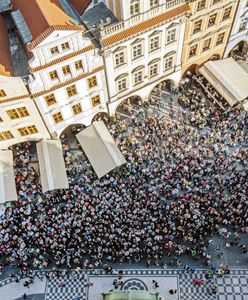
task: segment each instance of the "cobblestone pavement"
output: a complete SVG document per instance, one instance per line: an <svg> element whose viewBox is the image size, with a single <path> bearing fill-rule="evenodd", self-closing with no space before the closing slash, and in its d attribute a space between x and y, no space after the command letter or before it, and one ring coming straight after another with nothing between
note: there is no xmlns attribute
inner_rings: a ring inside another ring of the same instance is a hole
<svg viewBox="0 0 248 300"><path fill-rule="evenodd" d="M152 284L152 280L156 280L159 285L158 291L161 296L161 300L248 300L248 269L232 269L229 275L222 277L214 276L213 280L209 281L205 279L205 269L198 269L191 273L185 273L185 270L179 269L123 269L123 280L122 290L132 289L137 290L153 290ZM1 282L0 291L1 299L8 300L14 300L19 299L24 292L31 296L27 299L39 300L43 292L45 300L74 300L78 295L80 300L102 300L101 293L109 291L113 289L113 280L118 277L113 274L107 274L101 270L96 272L87 270L79 272L73 271L70 277L64 278L64 277L49 279L46 283L44 277L43 281L36 279L35 284L28 289L22 287L22 284L13 282L9 279ZM219 289L216 295L210 293L210 286L215 283ZM194 285L193 279L201 279L205 282L199 286ZM172 295L168 294L170 289L177 289L177 295ZM59 283L62 279L64 282L64 286L60 286ZM94 284L88 287L89 282Z"/></svg>

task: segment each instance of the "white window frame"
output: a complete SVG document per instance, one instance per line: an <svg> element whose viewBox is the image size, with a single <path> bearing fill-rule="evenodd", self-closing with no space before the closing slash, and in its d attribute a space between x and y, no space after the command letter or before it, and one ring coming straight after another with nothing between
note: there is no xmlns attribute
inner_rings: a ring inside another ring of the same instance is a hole
<svg viewBox="0 0 248 300"><path fill-rule="evenodd" d="M154 63L153 62L150 66L149 64L149 77L154 77L158 75L159 75L159 61L158 61ZM157 72L155 73L153 73L156 68L157 70ZM154 74L151 74L152 73Z"/></svg>
<svg viewBox="0 0 248 300"><path fill-rule="evenodd" d="M128 89L128 77L126 76L124 77L122 77L116 80L117 88L118 92L120 92L124 91Z"/></svg>
<svg viewBox="0 0 248 300"><path fill-rule="evenodd" d="M138 43L133 45L132 48L132 59L134 60L138 58L143 56L143 43L141 42ZM138 51L139 52L140 50L141 54L137 56ZM136 55L134 55L135 53Z"/></svg>
<svg viewBox="0 0 248 300"><path fill-rule="evenodd" d="M176 42L177 38L177 28L172 28L168 30L167 29L166 40L166 44L170 44ZM171 37L174 36L174 38L172 41ZM173 34L170 33L173 32Z"/></svg>
<svg viewBox="0 0 248 300"><path fill-rule="evenodd" d="M123 49L122 51L120 51L114 54L114 64L116 68L120 66L125 64L126 63L126 59L125 52ZM121 58L117 56L121 55L122 54L123 54L122 59L123 57L123 62L120 62ZM116 62L119 61L118 63Z"/></svg>
<svg viewBox="0 0 248 300"><path fill-rule="evenodd" d="M168 55L170 56L166 56L164 59L164 71L168 71L168 70L173 68L174 66L174 55ZM166 68L167 63L171 63L171 66L167 67Z"/></svg>
<svg viewBox="0 0 248 300"><path fill-rule="evenodd" d="M149 51L152 52L158 50L161 46L161 40L160 35L155 35L150 37L149 46ZM155 45L157 42L158 46L154 48L153 49L152 45ZM156 41L153 40L157 39L156 40Z"/></svg>
<svg viewBox="0 0 248 300"><path fill-rule="evenodd" d="M137 85L143 82L144 78L144 69L140 69L136 71L133 73L133 85Z"/></svg>

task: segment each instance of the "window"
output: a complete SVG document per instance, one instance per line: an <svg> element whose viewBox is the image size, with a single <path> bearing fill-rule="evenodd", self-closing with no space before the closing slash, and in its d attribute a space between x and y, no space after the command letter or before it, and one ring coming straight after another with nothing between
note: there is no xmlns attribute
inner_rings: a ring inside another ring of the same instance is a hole
<svg viewBox="0 0 248 300"><path fill-rule="evenodd" d="M225 33L220 33L217 38L216 45L216 46L222 44L224 40Z"/></svg>
<svg viewBox="0 0 248 300"><path fill-rule="evenodd" d="M203 52L209 50L210 48L211 42L211 38L207 39L204 41L202 52L203 50Z"/></svg>
<svg viewBox="0 0 248 300"><path fill-rule="evenodd" d="M68 75L72 73L71 72L69 65L65 66L62 68L62 70L64 75Z"/></svg>
<svg viewBox="0 0 248 300"><path fill-rule="evenodd" d="M48 106L52 105L56 103L56 99L54 95L55 94L50 94L46 96L45 95L45 100Z"/></svg>
<svg viewBox="0 0 248 300"><path fill-rule="evenodd" d="M117 87L119 92L123 91L127 89L127 78L121 78L123 79L119 79L117 82Z"/></svg>
<svg viewBox="0 0 248 300"><path fill-rule="evenodd" d="M117 67L124 64L125 62L125 58L124 51L120 52L115 54L115 66Z"/></svg>
<svg viewBox="0 0 248 300"><path fill-rule="evenodd" d="M168 30L167 37L167 43L171 43L175 41L176 39L176 28Z"/></svg>
<svg viewBox="0 0 248 300"><path fill-rule="evenodd" d="M4 132L0 132L0 141L2 141L14 138L14 137L10 131L2 131Z"/></svg>
<svg viewBox="0 0 248 300"><path fill-rule="evenodd" d="M155 50L159 49L160 45L160 37L158 36L154 36L156 37L151 37L150 40L150 50L151 52Z"/></svg>
<svg viewBox="0 0 248 300"><path fill-rule="evenodd" d="M89 88L93 88L93 87L97 86L97 80L96 76L94 76L89 78L88 79L88 86Z"/></svg>
<svg viewBox="0 0 248 300"><path fill-rule="evenodd" d="M74 85L67 87L66 90L69 97L71 97L77 94L77 90L75 85Z"/></svg>
<svg viewBox="0 0 248 300"><path fill-rule="evenodd" d="M101 101L100 103L100 96L98 95L94 96L91 98L91 100L93 107L100 105Z"/></svg>
<svg viewBox="0 0 248 300"><path fill-rule="evenodd" d="M190 58L196 55L197 51L197 45L194 45L190 48L189 57Z"/></svg>
<svg viewBox="0 0 248 300"><path fill-rule="evenodd" d="M56 125L58 123L62 121L63 121L63 117L61 113L62 112L58 112L58 113L53 114L53 116L52 116Z"/></svg>
<svg viewBox="0 0 248 300"><path fill-rule="evenodd" d="M7 113L11 120L12 119L16 119L25 117L29 116L29 114L26 108L27 107L22 107L18 108L5 111L7 112Z"/></svg>
<svg viewBox="0 0 248 300"><path fill-rule="evenodd" d="M208 27L215 25L216 20L217 16L217 13L210 15L208 23Z"/></svg>
<svg viewBox="0 0 248 300"><path fill-rule="evenodd" d="M82 108L80 103L78 103L74 105L73 104L72 108L74 115L76 115L82 112Z"/></svg>
<svg viewBox="0 0 248 300"><path fill-rule="evenodd" d="M133 74L133 77L134 85L136 85L143 82L143 70L140 70L136 72Z"/></svg>
<svg viewBox="0 0 248 300"><path fill-rule="evenodd" d="M66 50L70 49L69 43L67 42L66 42L62 44L61 45L62 50Z"/></svg>
<svg viewBox="0 0 248 300"><path fill-rule="evenodd" d="M196 21L194 24L193 34L197 33L197 32L201 31L202 21L203 20L198 20L200 21Z"/></svg>
<svg viewBox="0 0 248 300"><path fill-rule="evenodd" d="M59 53L59 50L57 46L54 46L56 47L52 47L50 50L50 52L53 56L54 55Z"/></svg>
<svg viewBox="0 0 248 300"><path fill-rule="evenodd" d="M35 125L30 125L32 126L29 126L17 129L20 135L23 136L34 134L39 132L38 131Z"/></svg>
<svg viewBox="0 0 248 300"><path fill-rule="evenodd" d="M230 16L232 8L232 7L229 7L225 9L224 12L223 16L222 21L226 20L231 17Z"/></svg>
<svg viewBox="0 0 248 300"><path fill-rule="evenodd" d="M167 70L172 68L173 66L173 56L169 56L171 57L165 58L164 65L164 70Z"/></svg>
<svg viewBox="0 0 248 300"><path fill-rule="evenodd" d="M50 77L51 80L55 80L59 78L58 77L57 71L53 71L49 73Z"/></svg>
<svg viewBox="0 0 248 300"><path fill-rule="evenodd" d="M83 68L82 61L80 60L81 61L77 61L76 60L75 65L76 70L82 70Z"/></svg>
<svg viewBox="0 0 248 300"><path fill-rule="evenodd" d="M2 88L0 91L0 97L4 97L7 96L4 90Z"/></svg>
<svg viewBox="0 0 248 300"><path fill-rule="evenodd" d="M200 0L198 3L197 7L197 11L203 10L205 8L205 4L206 0Z"/></svg>
<svg viewBox="0 0 248 300"><path fill-rule="evenodd" d="M220 0L213 0L213 5L218 3L222 1Z"/></svg>
<svg viewBox="0 0 248 300"><path fill-rule="evenodd" d="M150 6L151 8L155 7L159 5L159 0L150 0Z"/></svg>
<svg viewBox="0 0 248 300"><path fill-rule="evenodd" d="M133 59L135 59L142 56L142 44L140 43L135 45L134 45L132 50Z"/></svg>
<svg viewBox="0 0 248 300"><path fill-rule="evenodd" d="M139 5L138 0L137 2L131 3L130 6L130 15L133 16L139 13Z"/></svg>
<svg viewBox="0 0 248 300"><path fill-rule="evenodd" d="M158 63L156 63L152 65L149 67L149 76L152 77L158 75Z"/></svg>

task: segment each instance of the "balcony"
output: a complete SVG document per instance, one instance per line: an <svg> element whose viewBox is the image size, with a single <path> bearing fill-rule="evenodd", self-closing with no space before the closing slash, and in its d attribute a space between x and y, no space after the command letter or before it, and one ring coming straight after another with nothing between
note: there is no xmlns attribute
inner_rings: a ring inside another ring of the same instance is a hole
<svg viewBox="0 0 248 300"><path fill-rule="evenodd" d="M125 21L121 21L112 25L106 26L102 29L100 33L102 38L118 33L131 27L155 17L162 14L166 13L166 12L184 4L188 2L187 0L170 0L165 3L165 4L152 8L149 10L141 14L137 15L136 15Z"/></svg>

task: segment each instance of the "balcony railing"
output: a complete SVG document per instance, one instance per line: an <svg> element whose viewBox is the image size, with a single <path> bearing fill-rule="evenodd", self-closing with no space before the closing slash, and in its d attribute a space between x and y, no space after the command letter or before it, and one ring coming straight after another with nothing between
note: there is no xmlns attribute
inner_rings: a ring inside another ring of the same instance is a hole
<svg viewBox="0 0 248 300"><path fill-rule="evenodd" d="M153 8L141 14L137 15L136 15L125 21L121 21L117 23L108 26L108 25L102 28L101 31L101 35L102 37L106 37L116 33L120 32L140 23L148 20L154 17L162 14L176 7L188 2L187 0L169 0L164 4Z"/></svg>

